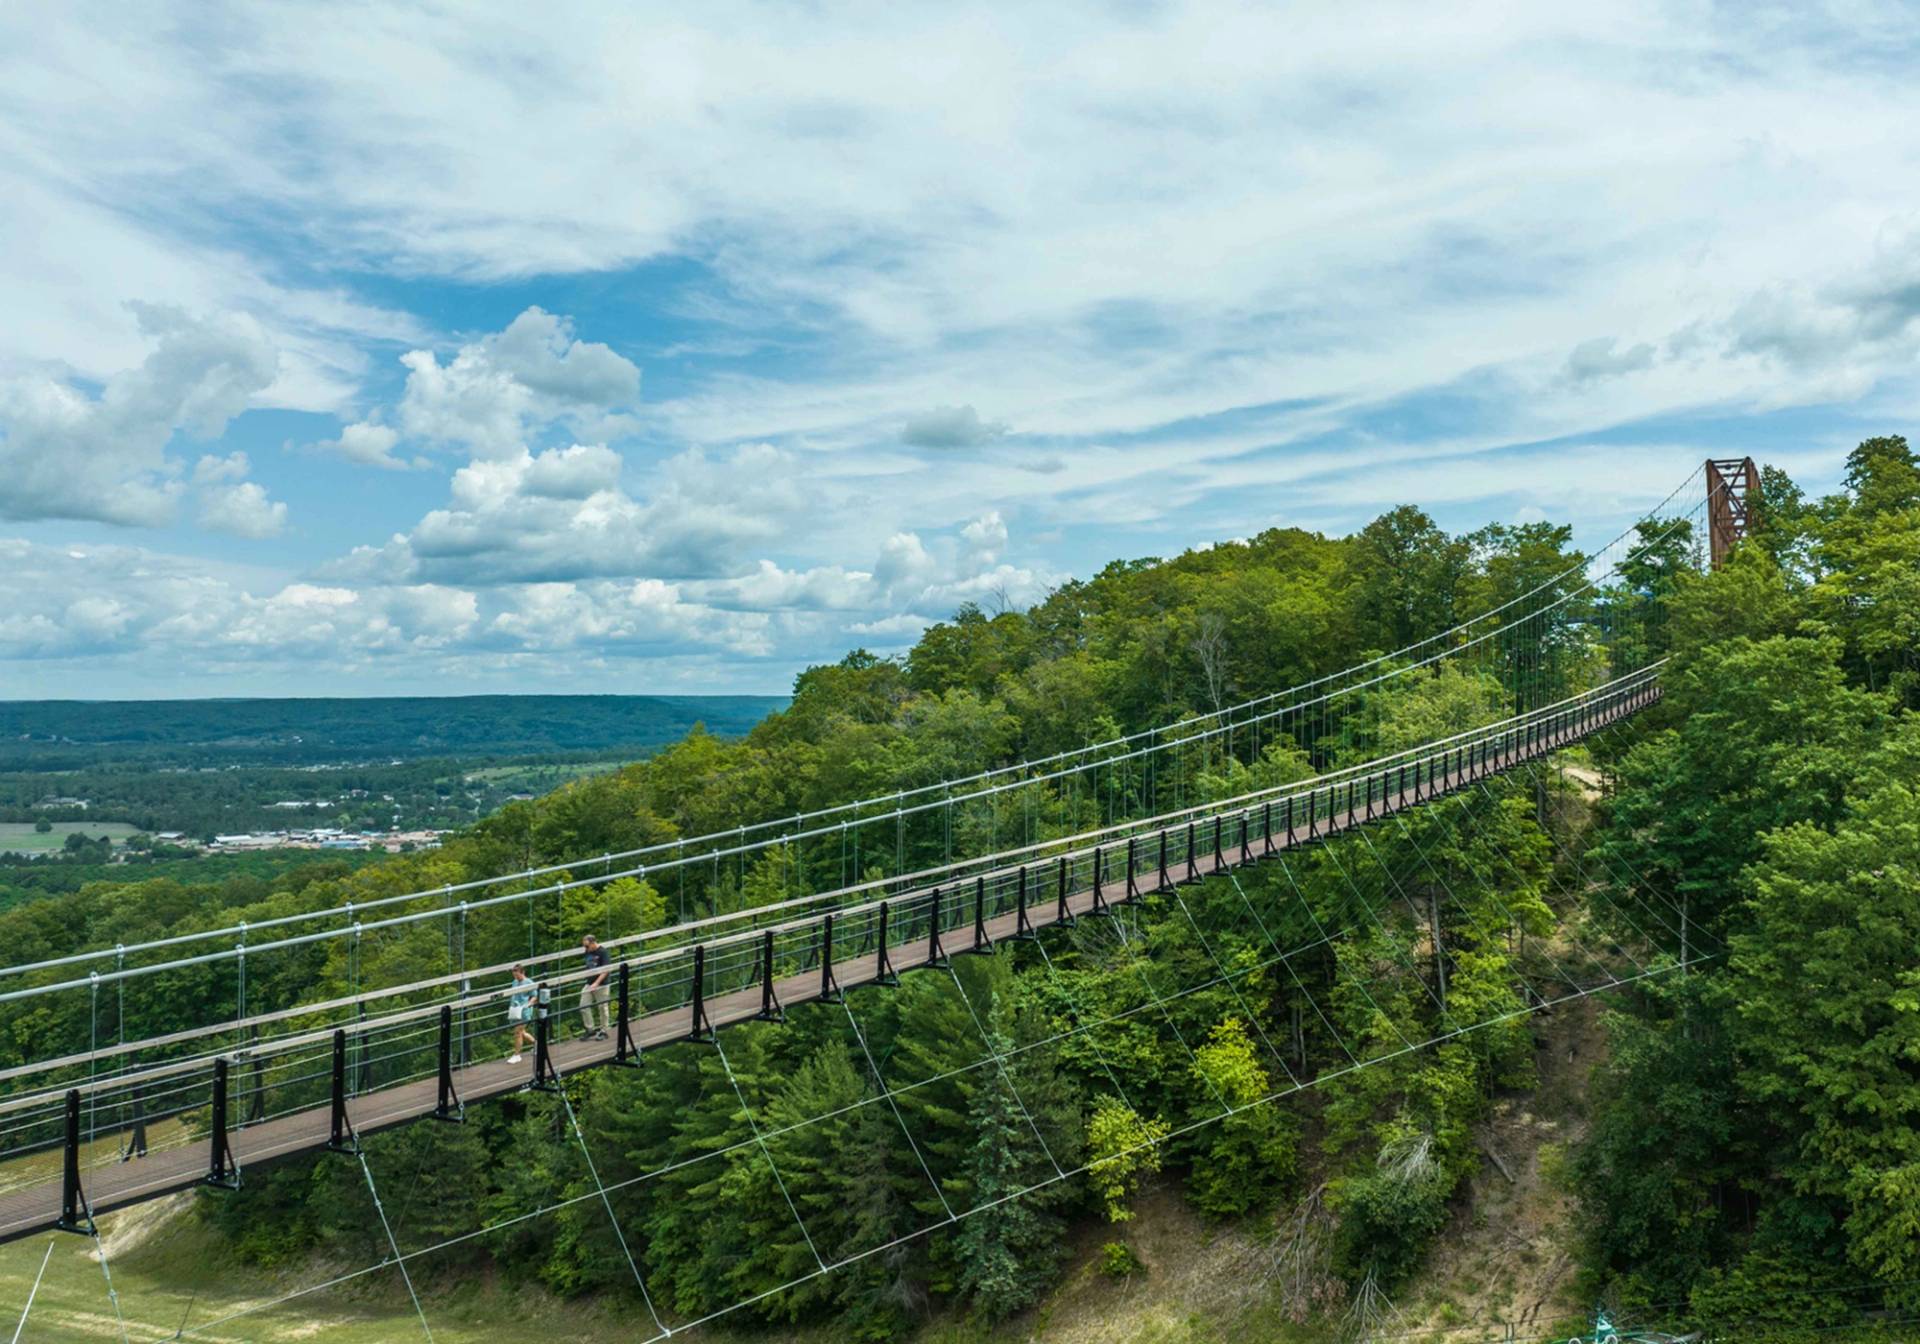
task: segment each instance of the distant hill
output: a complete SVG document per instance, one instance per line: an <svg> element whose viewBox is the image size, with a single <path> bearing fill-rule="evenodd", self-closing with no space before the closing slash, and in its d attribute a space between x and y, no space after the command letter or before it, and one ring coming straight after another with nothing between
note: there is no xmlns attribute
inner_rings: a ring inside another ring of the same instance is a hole
<svg viewBox="0 0 1920 1344"><path fill-rule="evenodd" d="M225 761L237 764L301 763L360 758L526 755L654 748L678 739L698 722L717 735L738 735L787 703L787 697L749 696L486 695L465 697L230 699L147 701L0 701L0 769L46 768L59 762L115 759Z"/></svg>

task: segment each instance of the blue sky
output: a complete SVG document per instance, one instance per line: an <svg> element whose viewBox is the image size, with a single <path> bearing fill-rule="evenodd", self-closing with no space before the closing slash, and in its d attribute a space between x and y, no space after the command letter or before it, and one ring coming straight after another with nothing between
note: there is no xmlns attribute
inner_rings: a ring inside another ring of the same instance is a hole
<svg viewBox="0 0 1920 1344"><path fill-rule="evenodd" d="M1342 533L1407 500L1454 528L1545 516L1598 545L1710 455L1751 453L1829 489L1848 446L1871 432L1913 432L1920 370L1920 16L1910 4L1372 7L1131 4L823 7L710 4L697 7L12 5L0 12L0 566L0 696L785 691L796 670L859 645L892 652L964 601L1023 603L1104 563L1292 524Z"/></svg>

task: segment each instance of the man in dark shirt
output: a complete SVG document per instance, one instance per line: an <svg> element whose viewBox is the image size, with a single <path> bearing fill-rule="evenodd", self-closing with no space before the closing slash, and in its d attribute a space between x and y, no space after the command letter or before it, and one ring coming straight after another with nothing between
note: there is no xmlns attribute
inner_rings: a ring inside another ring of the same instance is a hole
<svg viewBox="0 0 1920 1344"><path fill-rule="evenodd" d="M610 1011L608 1005L609 956L593 935L587 935L583 940L583 959L588 971L598 970L598 974L590 977L583 986L579 998L579 1004L584 1033L590 1039L607 1040L610 1026Z"/></svg>

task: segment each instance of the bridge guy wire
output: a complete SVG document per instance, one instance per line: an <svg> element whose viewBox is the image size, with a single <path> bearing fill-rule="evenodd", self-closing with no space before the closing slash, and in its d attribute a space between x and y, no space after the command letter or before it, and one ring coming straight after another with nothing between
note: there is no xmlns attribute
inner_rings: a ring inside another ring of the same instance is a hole
<svg viewBox="0 0 1920 1344"><path fill-rule="evenodd" d="M756 1134L694 1157L674 1162L609 1186L601 1184L595 1175L596 1193L603 1199L608 1193L639 1185L663 1175L755 1146L764 1146L764 1140L816 1124L885 1099L898 1115L897 1099L913 1091L986 1067L991 1058L985 1054L971 1063L953 1068L900 1087L886 1087L875 1070L876 1083L881 1089L880 1094L864 1097L859 1101L762 1134ZM1271 963L1261 963L1198 982L1167 996L1154 998L1092 1022L1080 1023L1069 1029L1016 1048L1015 1054L1023 1053L1119 1022L1146 1011L1149 1006L1159 1007L1164 1014L1166 1005L1220 984L1225 980L1254 974ZM596 1195L584 1194L551 1202L528 1212L438 1242L431 1246L406 1253L403 1258L408 1259L446 1249L457 1244L588 1201ZM183 1334L188 1335L219 1326L232 1320L377 1272L392 1261L384 1262L349 1271L321 1283L296 1290L250 1308L213 1319ZM966 1213L955 1214L942 1195L941 1201L948 1211L949 1219L920 1230L919 1235L958 1220ZM1324 938L1295 949L1293 956L1308 951L1329 939ZM901 1119L902 1130L918 1154L919 1148ZM1064 1179L1087 1169L1085 1164L1071 1172L1062 1173L1057 1179ZM682 1325L652 1338L658 1339L686 1328ZM1351 925L1341 933L1351 932L1358 925ZM934 1180L932 1173L927 1171L929 1181ZM850 1002L843 998L843 1007ZM849 1020L853 1020L849 1006Z"/></svg>
<svg viewBox="0 0 1920 1344"><path fill-rule="evenodd" d="M1437 748L1441 756L1464 749L1464 744L1477 739L1484 743L1495 741L1511 731L1517 732L1523 726L1550 722L1564 707L1600 703L1608 696L1619 696L1637 687L1646 685L1659 667L1657 663L1595 691L1582 694L1540 709L1406 750L1398 754L1291 784L1281 785L1228 799L1218 800L1144 823L1150 826L1154 821L1191 820L1198 813L1212 811L1217 816L1238 806L1246 816L1256 804L1266 799L1269 807L1282 795L1308 801L1325 794L1330 804L1341 780L1355 782L1361 774L1391 766L1396 760L1410 763L1434 760ZM283 1051L303 1041L311 1045L315 1052L307 1057L314 1059L327 1039L327 1032L309 1030L303 1037L297 1032L290 1041L252 1036L248 1048L256 1052L267 1045ZM433 1012L433 1005L427 1004L378 1021L389 1024L411 1019L422 1023L415 1031L415 1037L431 1032L424 1020ZM194 1064L195 1056L146 1066L144 1076L162 1076L176 1074ZM246 1027L248 1023L235 1023L177 1033L177 1040L186 1040L229 1031L236 1027ZM462 1004L481 1004L500 1001L504 989L483 991ZM30 1073L62 1062L63 1061L0 1072L0 1079L15 1074ZM0 1110L11 1112L34 1098L30 1096L0 1102ZM643 967L665 957L680 955L673 952L661 952L642 957L637 964ZM369 996L338 1002L352 1006L398 991L378 991ZM258 1021L286 1020L306 1010L283 1010ZM566 983L584 976L587 972L575 972L551 978L549 983ZM714 946L730 945L753 935L737 934L720 939ZM85 1062L92 1078L95 1059L90 1055L63 1062L72 1063ZM1106 834L1111 842L1113 829L1126 829L1110 827L1108 831L1091 833L1080 838L1097 839ZM163 1044L176 1038L134 1043L140 1049ZM104 1052L109 1055L122 1054L136 1046L118 1046ZM422 988L450 981L457 977L443 977L442 981L429 981L412 988ZM118 1086L125 1073L107 1076L107 1083ZM232 1050L231 1044L220 1047L214 1054L223 1058ZM51 1104L53 1093L40 1094L42 1103ZM852 913L876 908L869 906L854 907ZM614 939L614 944L635 941L630 939ZM1018 857L1027 851L1013 851L1011 857ZM362 1018L358 1025L363 1028L366 1024ZM1420 771L1416 766L1415 775L1417 781ZM798 925L780 925L784 929ZM95 1084L90 1082L87 1086L90 1090ZM842 907L842 916L849 912ZM1404 786L1404 766L1401 780ZM1007 867L1005 874L1014 871Z"/></svg>
<svg viewBox="0 0 1920 1344"><path fill-rule="evenodd" d="M1559 709L1615 689L1629 686L1657 671L1663 659L1598 688L1496 722L1294 782L1261 788L1230 798L1212 800L1169 813L1050 840L960 864L908 875L907 879L881 879L838 891L824 892L708 918L675 928L613 938L605 946L641 945L663 935L682 934L744 920L754 922L867 891L887 891L900 881L933 878L997 860L1008 863L1029 855L1037 856L1079 843L1113 842L1119 837L1194 816L1292 795L1307 796L1397 761L1412 761L1433 750L1497 733L1508 726L1535 722ZM357 992L347 998L277 1010L252 1020L261 1026L341 1007L353 1007L385 997L458 984L464 999L467 984L474 975L504 974L509 962L486 967L471 967L435 979L364 993ZM249 1025L247 1021L232 1021L174 1032L167 1036L91 1050L81 1056L0 1070L0 1080L29 1075L57 1063L86 1063L91 1072L97 1059L126 1055L132 1050L162 1047ZM99 985L174 967L195 966L263 950L241 947L164 964L92 976L86 981L70 982L96 992ZM444 910L391 917L368 928L395 927L441 916ZM36 997L70 986L47 985L0 994L0 1002ZM641 956L641 965L680 954L684 948L670 948ZM329 934L302 935L267 947L305 945ZM718 944L753 936L754 929L718 938ZM573 953L563 952L521 959L529 964ZM480 999L498 998L506 991L481 992ZM568 978L548 977L554 983Z"/></svg>
<svg viewBox="0 0 1920 1344"><path fill-rule="evenodd" d="M1523 762L1538 750L1553 750L1560 744L1572 742L1592 724L1609 722L1621 713L1631 713L1637 707L1651 702L1649 696L1657 697L1657 689L1652 689L1652 671L1647 671L1623 679L1605 691L1575 698L1581 705L1576 709L1555 706L1523 717L1527 723L1527 731L1498 724L1492 729L1476 730L1486 735L1478 745L1501 748L1498 752L1468 752L1464 745L1448 747L1437 755L1430 753L1423 761L1445 770L1414 770L1414 791L1407 791L1408 773L1406 768L1380 770L1372 776L1367 791L1367 817L1373 817L1373 797L1376 785L1385 786L1397 780L1399 787L1397 807L1420 801L1419 780L1430 773L1429 786L1455 791L1473 778L1489 769L1504 769L1500 762ZM1347 819L1339 825L1342 830L1363 824L1354 780L1343 790L1330 790L1315 782L1317 802L1326 803L1330 827L1335 816L1344 815ZM1241 800L1229 800L1214 817L1213 864L1216 872L1224 867L1220 845L1224 832L1225 813ZM1246 824L1252 817L1251 809L1240 810L1241 838L1235 849L1235 862L1252 861L1258 853L1248 842L1250 838ZM1189 881L1199 875L1194 861L1198 856L1193 825L1186 826L1186 865ZM1156 869L1163 883L1176 871L1163 847ZM1284 829L1290 838L1296 835L1293 807L1286 808ZM1271 836L1273 815L1269 808L1261 821L1260 834ZM1149 977L1142 981L1150 994L1157 993ZM1133 852L1130 847L1127 854L1129 871L1134 871ZM215 1091L217 1108L220 1080L216 1068ZM1459 742L1460 734L1440 741L1444 744ZM1231 982L1235 976L1225 976L1210 983ZM910 944L920 935L909 933L906 942ZM1141 1004L1128 1012L1142 1011L1149 1005ZM1347 810L1343 815L1338 810L1342 800ZM1318 814L1318 806L1307 810L1309 815ZM334 1037L337 1051L341 1036L337 1032ZM880 939L881 946L892 946L884 937ZM441 1048L442 1061L447 1056L444 1044ZM1440 783L1442 775L1453 783ZM1313 833L1310 826L1306 836L1311 840ZM336 1100L339 1095L339 1084L336 1080ZM442 1102L443 1108L447 1097L443 1090ZM1333 795L1344 792L1344 800ZM622 1022L629 1016L623 1009ZM340 1056L336 1052L336 1071ZM230 1152L225 1161L231 1162Z"/></svg>
<svg viewBox="0 0 1920 1344"><path fill-rule="evenodd" d="M101 948L0 968L0 979L108 959L123 968L127 957L198 942L239 940L239 944L208 959L229 959L268 950L260 945L246 950L245 939L264 930L320 921L345 921L344 926L278 942L282 946L358 935L367 912L435 897L450 902L455 894L601 865L603 873L475 901L464 900L418 916L444 919L504 903L536 900L541 896L624 877L644 877L749 854L780 845L840 835L851 824L861 825L959 806L971 801L1203 742L1264 721L1300 713L1490 642L1494 637L1522 627L1591 590L1628 559L1667 540L1709 502L1704 496L1656 537L1537 611L1455 645L1454 637L1598 564L1598 557L1631 536L1692 483L1696 470L1641 522L1611 540L1603 550L1507 602L1434 635L1340 671L1227 708L1067 752L789 817L539 867L305 912L108 948ZM1387 670L1368 679L1236 723L1231 716L1383 665ZM1016 781L902 808L903 799L1010 775L1022 775ZM858 821L795 831L796 825L852 811ZM1034 768L1102 752L1085 764L1035 775ZM611 864L671 851L675 857L612 871ZM1440 643L1442 652L1402 665L1404 655ZM782 829L788 833L747 844L745 834L762 829ZM1147 749L1113 752L1141 739L1153 742ZM688 855L684 849L709 842L717 847ZM883 809L870 817L856 817L867 806ZM1194 728L1211 720L1225 720L1215 728ZM79 987L87 981L68 981L59 988ZM1161 742L1166 733L1186 734ZM21 992L0 994L0 1002Z"/></svg>
<svg viewBox="0 0 1920 1344"><path fill-rule="evenodd" d="M693 1157L676 1161L605 1187L596 1180L596 1194L602 1195L648 1182L660 1176L753 1147L762 1142L886 1100L898 1116L897 1099L919 1089L985 1068L991 1060L984 1054L976 1060L897 1087L888 1087L881 1081L876 1067L874 1076L880 1092L790 1125L768 1130L758 1138L750 1136ZM595 1194L585 1194L557 1200L535 1209L444 1240L432 1246L406 1254L409 1259L453 1246L593 1199ZM1156 1005L1153 1001L1144 1001L1105 1017L1076 1023L1070 1028L1016 1047L1012 1054L1021 1054L1128 1020ZM195 1329L210 1329L227 1321L384 1269L385 1262L347 1272L324 1282L293 1291L249 1309L214 1319ZM1158 1003L1169 1004L1217 986L1225 980L1253 975L1273 964L1270 960L1197 982L1163 997ZM1358 921L1337 932L1301 945L1288 955L1299 956L1359 928ZM847 998L841 999L858 1038L865 1044ZM910 1144L919 1150L902 1118L901 1124ZM1044 944L1035 942L1046 962ZM949 1221L958 1221L949 1205Z"/></svg>
<svg viewBox="0 0 1920 1344"><path fill-rule="evenodd" d="M1672 965L1649 971L1643 970L1634 975L1616 980L1610 984L1582 990L1526 1008L1499 1015L1486 1021L1451 1028L1417 1044L1408 1041L1402 1049L1389 1050L1364 1062L1357 1062L1345 1069L1339 1069L1330 1074L1322 1074L1305 1083L1296 1081L1288 1088L1276 1089L1265 1096L1242 1106L1227 1105L1220 1115L1211 1117L1183 1126L1171 1132L1167 1138L1135 1146L1116 1156L1123 1156L1145 1148L1159 1146L1185 1134L1192 1132L1257 1105L1267 1104L1279 1098L1368 1066L1403 1056L1412 1051L1428 1047L1448 1039L1454 1039L1476 1030L1505 1021L1514 1020L1545 1008L1586 996L1595 992L1668 972L1678 967ZM653 1339L661 1339L685 1332L742 1307L764 1299L771 1294L784 1291L868 1257L917 1238L937 1227L946 1226L946 1221L895 1238L883 1245L870 1248L828 1264L823 1261L817 1270L797 1277L777 1287L741 1300L727 1307L692 1321L665 1328ZM1089 1161L1068 1172L1061 1172L1057 1175L1031 1184L1000 1199L996 1199L957 1214L950 1213L949 1223L959 1219L995 1206L1010 1199L1021 1198L1068 1178L1085 1172L1098 1163ZM322 1284L299 1290L273 1302L261 1304L207 1323L198 1329L208 1329L242 1315L246 1315L325 1288L374 1270L382 1266L373 1266L366 1270L353 1272ZM433 1253L470 1238L497 1229L498 1225L485 1228L405 1253L405 1258L409 1259ZM1178 992L1174 997L1183 997L1200 989L1257 970L1261 967L1250 967L1240 972L1230 973L1219 962L1217 958L1213 958L1214 968L1222 974L1213 979ZM760 1133L757 1128L753 1139L702 1155L690 1161L697 1162L756 1143L764 1149L766 1138L773 1136L772 1132ZM530 1218L539 1217L571 1204L576 1203L591 1196L581 1196L551 1204L516 1217L511 1221L518 1222ZM606 1191L620 1188L624 1185L637 1183L662 1173L655 1171L609 1187L602 1187L600 1193L603 1198ZM984 1057L960 1070L949 1071L953 1073L968 1071L985 1065L988 1060ZM817 1123L827 1116L819 1116L790 1128L800 1128L807 1124ZM890 1102L899 1092L911 1089L885 1089ZM1074 1032L1058 1033L1053 1039L1060 1039L1086 1028L1075 1028ZM860 1106L868 1104L879 1098L869 1097L853 1105ZM934 1080L922 1080L916 1086L922 1086ZM747 1105L743 1092L740 1097L743 1107ZM1352 1059L1351 1051L1342 1043L1342 1047ZM805 1226L803 1221L800 1228L805 1234ZM796 1221L800 1217L795 1209ZM673 1165L682 1166L687 1163L679 1163ZM1157 997L1155 1002L1164 1002Z"/></svg>

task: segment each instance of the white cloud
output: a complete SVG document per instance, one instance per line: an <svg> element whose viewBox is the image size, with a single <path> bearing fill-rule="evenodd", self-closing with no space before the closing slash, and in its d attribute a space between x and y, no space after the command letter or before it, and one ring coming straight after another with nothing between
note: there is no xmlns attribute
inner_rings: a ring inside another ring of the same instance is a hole
<svg viewBox="0 0 1920 1344"><path fill-rule="evenodd" d="M603 445L576 445L543 453L531 459L519 487L528 495L556 499L587 499L598 493L617 489L622 469L622 458Z"/></svg>
<svg viewBox="0 0 1920 1344"><path fill-rule="evenodd" d="M997 510L992 510L969 522L961 531L961 535L971 552L986 564L992 564L1006 548L1009 538L1008 528Z"/></svg>
<svg viewBox="0 0 1920 1344"><path fill-rule="evenodd" d="M0 18L0 239L9 319L0 339L0 516L156 522L249 486L244 475L202 484L147 416L119 434L103 387L150 354L119 306L129 285L186 311L243 311L278 358L243 404L352 410L326 452L384 470L451 449L458 469L442 501L425 475L367 488L370 544L319 572L316 587L366 594L433 587L475 599L468 640L493 639L508 658L540 618L512 594L543 584L613 632L636 611L633 583L665 583L690 607L766 618L750 637L796 659L834 632L1045 585L1031 548L1045 534L1080 564L1306 517L1350 523L1389 478L1405 497L1566 513L1647 501L1702 454L1694 443L1594 451L1590 497L1558 484L1555 463L1502 450L1710 408L1715 416L1874 395L1876 409L1914 399L1920 193L1908 128L1920 121L1906 5L1771 10L1655 3L1587 8L1395 5L1360 33L1342 12L1192 4L904 10L819 24L806 15L718 4L636 28L620 6L587 2L544 24L505 9L395 12L376 25L323 24L298 4L183 30L165 11ZM447 338L310 273L419 296L423 311L464 315L530 290L542 299L497 332ZM596 296L574 325L553 312L568 289ZM106 639L120 618L105 608L71 624ZM653 404L636 404L645 341ZM368 385L381 369L407 379L403 392ZM208 406L237 404L215 377Z"/></svg>
<svg viewBox="0 0 1920 1344"><path fill-rule="evenodd" d="M219 488L206 495L199 514L200 524L212 530L250 539L263 539L277 535L283 530L287 515L287 504L271 500L262 486L251 481Z"/></svg>
<svg viewBox="0 0 1920 1344"><path fill-rule="evenodd" d="M201 496L199 523L210 530L250 539L263 539L277 535L283 530L287 515L287 504L270 500L264 487L246 480L250 467L249 457L242 451L223 456L203 455L194 469L193 481Z"/></svg>
<svg viewBox="0 0 1920 1344"><path fill-rule="evenodd" d="M904 644L913 642L933 621L925 617L910 613L902 613L870 621L852 623L847 628L848 633L865 636L877 636L899 641Z"/></svg>
<svg viewBox="0 0 1920 1344"><path fill-rule="evenodd" d="M391 470L405 470L412 466L426 466L423 459L408 462L394 456L393 451L400 439L399 433L389 426L375 422L357 421L345 425L337 439L319 442L313 446L320 451L333 453L355 463Z"/></svg>
<svg viewBox="0 0 1920 1344"><path fill-rule="evenodd" d="M0 658L23 660L130 657L191 659L194 667L285 663L322 653L342 673L400 658L530 657L586 648L609 656L647 657L700 646L744 657L763 657L770 649L768 618L762 613L720 610L687 599L676 585L655 581L527 584L477 592L433 584L353 586L324 582L292 582L253 592L189 559L131 547L49 547L18 540L0 540L0 561L22 590L0 619Z"/></svg>
<svg viewBox="0 0 1920 1344"><path fill-rule="evenodd" d="M259 325L244 315L229 314L197 319L173 309L134 304L135 319L153 347L139 367L111 375L96 395L47 375L25 375L0 381L0 517L18 520L79 519L126 525L158 526L170 520L182 490L181 463L165 451L177 432L199 439L215 438L274 379L277 363L273 345Z"/></svg>
<svg viewBox="0 0 1920 1344"><path fill-rule="evenodd" d="M504 330L461 346L445 366L431 350L412 350L400 358L410 372L398 411L400 425L410 437L460 447L480 459L506 459L525 451L529 422L560 421L589 432L624 426L617 413L638 399L640 370L605 345L574 339L570 322L530 306Z"/></svg>

